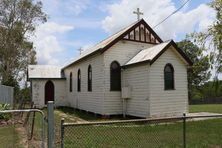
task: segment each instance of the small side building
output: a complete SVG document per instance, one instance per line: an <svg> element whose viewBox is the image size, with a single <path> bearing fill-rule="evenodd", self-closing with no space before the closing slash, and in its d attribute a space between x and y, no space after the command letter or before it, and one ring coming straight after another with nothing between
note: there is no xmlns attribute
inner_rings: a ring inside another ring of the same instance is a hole
<svg viewBox="0 0 222 148"><path fill-rule="evenodd" d="M32 100L37 108L42 108L46 106L48 100L49 101L54 101L56 106L67 106L66 95L65 91L66 89L66 78L62 75L61 71L61 67L54 66L50 65L29 65L28 68L28 77L30 81L31 84Z"/></svg>

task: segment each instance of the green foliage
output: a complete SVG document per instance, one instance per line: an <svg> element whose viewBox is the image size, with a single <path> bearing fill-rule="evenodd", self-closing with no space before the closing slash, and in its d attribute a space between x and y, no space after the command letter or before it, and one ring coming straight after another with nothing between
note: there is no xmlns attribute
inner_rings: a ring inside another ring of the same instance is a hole
<svg viewBox="0 0 222 148"><path fill-rule="evenodd" d="M219 84L215 84L215 82L210 81L201 86L201 92L205 98L215 98L222 97L222 81L218 81L217 83Z"/></svg>
<svg viewBox="0 0 222 148"><path fill-rule="evenodd" d="M15 86L20 81L25 78L27 72L27 68L28 64L36 64L36 53L34 50L33 44L30 40L30 37L34 32L37 25L46 21L46 16L44 12L42 12L42 4L40 1L26 0L1 0L0 3L0 44L0 79L1 83L7 85L11 86Z"/></svg>
<svg viewBox="0 0 222 148"><path fill-rule="evenodd" d="M5 114L1 113L0 114L0 119L7 120L9 120L11 116L10 114L4 113ZM10 105L8 104L0 104L0 111L7 110L11 109L10 108Z"/></svg>
<svg viewBox="0 0 222 148"><path fill-rule="evenodd" d="M192 42L189 40L185 39L180 42L177 43L178 47L181 48L192 61L193 62L193 66L188 70L188 81L189 95L189 99L194 98L196 98L203 95L199 93L199 94L194 91L200 89L200 86L204 84L207 80L208 81L211 75L210 71L209 70L210 66L209 61L209 56L203 54L204 50L201 48L200 48Z"/></svg>
<svg viewBox="0 0 222 148"><path fill-rule="evenodd" d="M205 31L199 32L195 32L190 35L190 36L199 46L204 47L209 47L207 48L209 55L211 64L211 68L216 70L216 74L215 77L218 77L218 74L222 72L222 0L214 0L208 5L216 11L216 19L213 24L214 25L209 26L207 30Z"/></svg>
<svg viewBox="0 0 222 148"><path fill-rule="evenodd" d="M23 88L19 90L19 94L17 98L20 99L26 100L28 100L26 101L31 100L31 88L30 87L27 87Z"/></svg>
<svg viewBox="0 0 222 148"><path fill-rule="evenodd" d="M215 81L209 81L204 84L198 87L198 89L192 89L192 99L197 100L207 99L220 98L222 99L222 81L217 81L215 84Z"/></svg>

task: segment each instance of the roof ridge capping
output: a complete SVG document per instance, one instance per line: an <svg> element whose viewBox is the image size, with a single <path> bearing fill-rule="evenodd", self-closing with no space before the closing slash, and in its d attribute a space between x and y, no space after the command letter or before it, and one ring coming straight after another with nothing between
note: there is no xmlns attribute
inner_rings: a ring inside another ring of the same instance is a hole
<svg viewBox="0 0 222 148"><path fill-rule="evenodd" d="M62 68L62 70L63 70L68 67L90 56L99 52L102 53L104 52L116 43L121 39L130 31L137 27L141 22L142 25L143 23L145 27L149 29L149 30L158 40L161 44L163 42L161 38L156 34L152 28L148 25L144 19L141 19L131 24L117 32L103 40L96 44L92 47L86 50L77 58L74 61L67 65Z"/></svg>
<svg viewBox="0 0 222 148"><path fill-rule="evenodd" d="M193 65L193 63L189 58L176 44L173 40L169 40L164 42L153 46L142 50L131 59L124 65L122 67L124 68L133 65L146 62L149 62L151 66L170 46L173 46L176 50L184 59L189 65ZM163 47L160 46L162 45ZM161 48L158 48L159 47Z"/></svg>

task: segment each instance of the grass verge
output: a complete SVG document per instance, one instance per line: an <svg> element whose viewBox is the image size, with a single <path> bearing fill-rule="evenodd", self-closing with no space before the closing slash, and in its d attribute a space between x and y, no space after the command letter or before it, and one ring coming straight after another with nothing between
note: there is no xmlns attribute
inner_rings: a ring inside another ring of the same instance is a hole
<svg viewBox="0 0 222 148"><path fill-rule="evenodd" d="M196 112L207 112L218 113L222 113L222 104L205 104L201 105L190 105L189 108L189 112L193 113Z"/></svg>

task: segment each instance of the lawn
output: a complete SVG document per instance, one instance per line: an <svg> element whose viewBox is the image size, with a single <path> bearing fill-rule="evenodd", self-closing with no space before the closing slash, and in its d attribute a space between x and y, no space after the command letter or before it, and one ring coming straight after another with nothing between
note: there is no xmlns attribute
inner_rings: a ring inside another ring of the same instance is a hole
<svg viewBox="0 0 222 148"><path fill-rule="evenodd" d="M178 147L182 147L183 139L183 133L182 131L183 127L181 122L176 122L178 123L170 124L153 125L145 124L121 124L89 126L66 127L65 132L64 143L65 143L64 147L151 147L162 147L167 148ZM222 147L222 119L210 119L212 120L189 122L187 124L187 147L194 148L211 148Z"/></svg>
<svg viewBox="0 0 222 148"><path fill-rule="evenodd" d="M2 126L4 127L0 127L0 147L4 148L8 148L21 147L20 145L19 147L19 135L17 131L16 131L14 126Z"/></svg>
<svg viewBox="0 0 222 148"><path fill-rule="evenodd" d="M196 112L207 112L218 113L222 113L222 104L205 104L201 105L190 105L189 108L189 112L193 113Z"/></svg>
<svg viewBox="0 0 222 148"><path fill-rule="evenodd" d="M130 124L132 125L118 125L116 124L107 126L87 126L69 127L65 128L65 137L64 139L65 147L152 147L170 147L182 147L183 138L182 134L184 133L182 131L183 127L181 122L175 124L153 125L144 124L140 125ZM187 128L186 132L187 136L187 147L206 148L217 148L215 147L222 148L222 119L209 119L211 120L187 122ZM222 105L190 105L190 112L205 112L222 113ZM65 112L73 116L77 116L84 119L89 121L94 120L102 120L99 118L95 118L94 116L88 117L90 115L85 113L81 113L72 110L68 110L59 110Z"/></svg>

